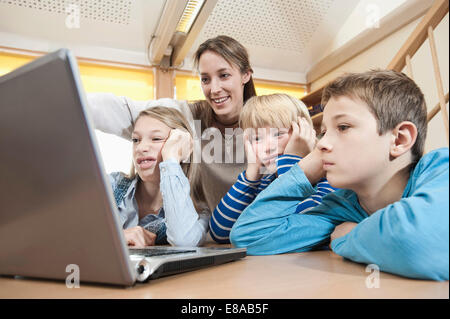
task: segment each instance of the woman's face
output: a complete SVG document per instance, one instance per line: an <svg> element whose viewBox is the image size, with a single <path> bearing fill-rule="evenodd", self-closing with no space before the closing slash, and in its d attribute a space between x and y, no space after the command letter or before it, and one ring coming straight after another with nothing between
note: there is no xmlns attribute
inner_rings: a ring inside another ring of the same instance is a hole
<svg viewBox="0 0 450 319"><path fill-rule="evenodd" d="M149 116L143 116L138 119L135 125L132 135L133 149L133 162L137 172L140 177L144 182L147 181L153 180L157 173L159 173L159 163L162 162L162 158L161 151L171 131L170 127L160 121Z"/></svg>
<svg viewBox="0 0 450 319"><path fill-rule="evenodd" d="M220 55L212 51L206 51L200 56L199 63L199 68L202 90L206 99L210 104L218 118L224 120L235 120L238 118L243 106L243 96L244 86L250 79L251 73L249 72L242 74L237 66L230 64Z"/></svg>

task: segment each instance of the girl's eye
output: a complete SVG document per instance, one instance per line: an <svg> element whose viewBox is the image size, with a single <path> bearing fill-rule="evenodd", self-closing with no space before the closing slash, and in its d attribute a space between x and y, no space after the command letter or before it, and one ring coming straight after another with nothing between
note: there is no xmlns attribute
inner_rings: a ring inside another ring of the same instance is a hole
<svg viewBox="0 0 450 319"><path fill-rule="evenodd" d="M207 83L209 80L209 79L205 77L206 78L201 78L201 82L203 83Z"/></svg>
<svg viewBox="0 0 450 319"><path fill-rule="evenodd" d="M155 137L156 138L152 138L152 141L156 141L156 142L165 140L163 138Z"/></svg>
<svg viewBox="0 0 450 319"><path fill-rule="evenodd" d="M225 73L220 75L222 76L220 77L225 78L227 78L231 75L226 73Z"/></svg>
<svg viewBox="0 0 450 319"><path fill-rule="evenodd" d="M135 143L139 142L139 139L137 138L132 138L132 142Z"/></svg>

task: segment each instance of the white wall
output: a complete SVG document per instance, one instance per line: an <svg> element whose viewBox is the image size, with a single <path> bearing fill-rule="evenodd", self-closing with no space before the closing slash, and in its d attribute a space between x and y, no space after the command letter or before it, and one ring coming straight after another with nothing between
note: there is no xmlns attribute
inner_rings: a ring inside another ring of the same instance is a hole
<svg viewBox="0 0 450 319"><path fill-rule="evenodd" d="M412 58L412 62L413 76L415 80L424 93L429 112L439 101L431 55L429 40L426 40L422 46ZM442 81L444 90L444 94L449 92L449 16L448 13L434 31L436 46ZM448 146L445 134L445 129L441 112L439 112L429 123L425 148L427 152L436 148ZM447 102L447 114L449 109Z"/></svg>
<svg viewBox="0 0 450 319"><path fill-rule="evenodd" d="M111 134L107 134L102 132L98 130L95 130L97 141L98 147L99 147L105 170L108 174L114 172L120 171L128 174L130 171L132 163L132 142L124 139Z"/></svg>
<svg viewBox="0 0 450 319"><path fill-rule="evenodd" d="M422 16L371 47L351 60L338 67L312 83L311 90L319 88L335 78L346 72L363 72L375 68L385 68L391 61L422 18ZM430 110L438 103L438 96L435 81L429 43L428 39L417 52L412 59L413 76L415 80L424 93L426 99L428 110ZM444 90L444 94L449 91L449 15L447 14L435 30L434 34L437 48L441 74ZM438 113L433 120L429 121L428 133L425 148L425 152L441 147L448 147L443 121L441 113Z"/></svg>

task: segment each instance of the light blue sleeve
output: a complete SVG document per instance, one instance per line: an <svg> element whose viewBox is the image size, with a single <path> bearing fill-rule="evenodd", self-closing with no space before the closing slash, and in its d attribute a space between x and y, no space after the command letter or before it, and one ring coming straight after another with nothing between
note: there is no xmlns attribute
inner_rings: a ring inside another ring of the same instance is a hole
<svg viewBox="0 0 450 319"><path fill-rule="evenodd" d="M316 192L299 166L295 164L291 169L273 181L265 190L260 193L255 201L245 209L231 230L230 239L234 247L247 247L247 253L251 255L259 255L276 254L297 251L307 251L318 247L329 242L329 238L336 225L349 218L356 221L359 217L339 217L339 214L325 214L335 203L331 194L326 196L323 203L306 214L297 214L296 210L298 203Z"/></svg>
<svg viewBox="0 0 450 319"><path fill-rule="evenodd" d="M206 206L201 212L197 213L190 196L190 187L188 179L184 174L179 163L172 159L170 159L159 164L161 177L160 188L163 198L163 206L165 214L167 239L170 244L176 246L198 246L202 245L206 238L210 213Z"/></svg>
<svg viewBox="0 0 450 319"><path fill-rule="evenodd" d="M356 262L371 264L376 264L380 270L400 275L414 278L438 280L449 280L449 163L448 148L431 152L423 157L419 162L413 172L402 199L378 211L358 224L350 233L333 241L332 246L333 251L340 255Z"/></svg>

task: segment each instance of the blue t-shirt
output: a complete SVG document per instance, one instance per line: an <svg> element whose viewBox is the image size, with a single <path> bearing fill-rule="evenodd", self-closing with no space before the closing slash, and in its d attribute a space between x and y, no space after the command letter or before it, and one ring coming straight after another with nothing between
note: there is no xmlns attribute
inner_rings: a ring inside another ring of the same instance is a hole
<svg viewBox="0 0 450 319"><path fill-rule="evenodd" d="M230 234L231 242L238 247L246 247L248 254L261 255L312 250L329 242L331 234L337 225L347 221L359 224L348 234L333 241L330 246L334 252L353 261L368 264L376 264L380 270L414 278L441 280L449 280L449 148L442 148L424 155L412 171L402 196L402 199L379 210L369 216L359 204L356 193L349 190L339 190L324 197L321 204L303 214L295 214L295 208L299 199L309 196L314 190L300 167L296 165L289 171L270 184L240 216Z"/></svg>

